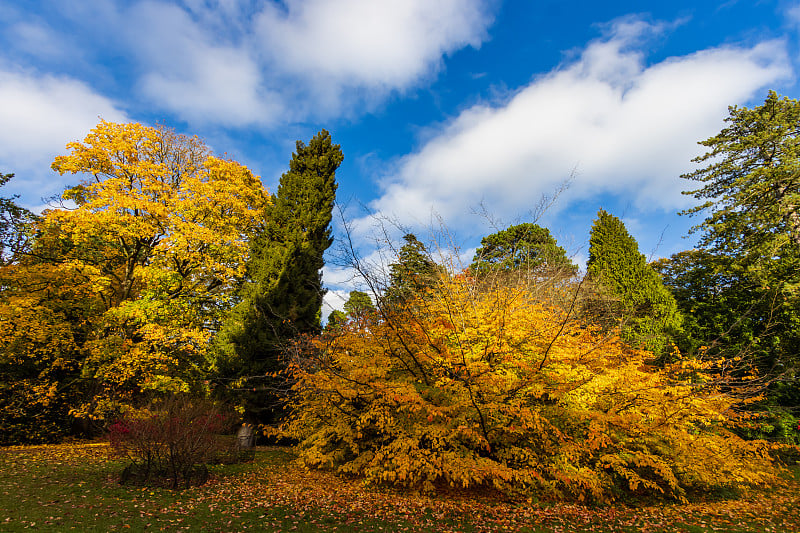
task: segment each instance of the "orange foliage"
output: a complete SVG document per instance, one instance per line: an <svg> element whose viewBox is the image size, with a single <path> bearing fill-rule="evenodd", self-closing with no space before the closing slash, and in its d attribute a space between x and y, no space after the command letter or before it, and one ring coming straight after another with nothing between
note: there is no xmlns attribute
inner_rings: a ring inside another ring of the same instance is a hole
<svg viewBox="0 0 800 533"><path fill-rule="evenodd" d="M464 487L492 486L505 492L606 502L626 493L684 498L687 489L770 483L775 473L763 444L743 441L721 426L731 401L684 362L660 371L644 364L650 354L630 348L617 338L603 339L595 327L577 320L561 307L544 303L529 290L509 287L482 287L469 277L443 278L435 288L370 318L349 323L312 341L296 360L295 410L288 429L300 440L300 460L308 467L336 469L339 473L365 476L367 480L433 490L444 485Z"/></svg>

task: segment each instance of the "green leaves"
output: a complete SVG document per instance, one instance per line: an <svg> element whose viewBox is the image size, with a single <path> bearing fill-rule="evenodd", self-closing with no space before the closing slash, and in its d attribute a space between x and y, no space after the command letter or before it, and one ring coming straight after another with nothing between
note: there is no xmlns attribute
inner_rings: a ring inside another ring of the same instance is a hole
<svg viewBox="0 0 800 533"><path fill-rule="evenodd" d="M726 284L712 283L720 289L702 299L694 295L680 299L682 307L701 309L693 335L701 342L716 343L715 347L731 354L737 350L764 374L766 380L779 379L795 384L800 361L797 355L800 351L800 295L796 289L800 281L800 138L800 102L777 95L771 90L763 104L752 109L730 106L726 126L716 135L699 143L709 150L693 161L706 165L681 177L698 183L698 188L683 192L704 202L682 214L707 216L693 231L701 232L700 246L705 252L694 265L687 264L685 257L673 257L672 262L678 269L672 283L684 283L696 273L709 273L708 266L712 264L717 271L700 277L699 283L727 278ZM788 402L787 406L795 407L797 402Z"/></svg>
<svg viewBox="0 0 800 533"><path fill-rule="evenodd" d="M610 317L615 320L621 320L622 336L626 341L642 346L661 357L669 353L669 344L681 328L682 318L674 298L663 284L658 273L648 265L644 255L639 253L638 245L620 220L601 209L592 227L590 238L589 258L587 264L588 275L619 302Z"/></svg>
<svg viewBox="0 0 800 533"><path fill-rule="evenodd" d="M389 266L389 285L383 296L383 301L388 304L393 303L397 304L415 297L436 284L439 275L443 272L443 268L432 259L425 245L413 234L409 233L403 236L405 243L398 252L397 261Z"/></svg>
<svg viewBox="0 0 800 533"><path fill-rule="evenodd" d="M771 90L764 104L753 109L729 107L728 126L717 135L701 142L710 151L692 161L711 164L681 177L704 184L700 188L684 192L706 202L683 213L694 214L710 211L705 221L694 229L704 231L701 241L702 246L727 254L734 254L758 263L800 252L800 106L798 101L780 97Z"/></svg>
<svg viewBox="0 0 800 533"><path fill-rule="evenodd" d="M491 271L501 271L522 270L528 272L550 273L558 269L564 269L568 274L573 275L577 272L577 267L567 258L565 250L557 245L556 241L547 229L531 223L523 223L489 235L481 240L481 247L477 249L470 270L476 274L485 274Z"/></svg>

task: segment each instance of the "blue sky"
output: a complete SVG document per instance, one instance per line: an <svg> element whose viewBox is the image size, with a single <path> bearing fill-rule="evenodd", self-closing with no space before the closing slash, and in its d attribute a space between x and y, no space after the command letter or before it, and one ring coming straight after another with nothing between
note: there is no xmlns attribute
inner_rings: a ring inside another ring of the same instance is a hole
<svg viewBox="0 0 800 533"><path fill-rule="evenodd" d="M323 127L330 131L346 156L338 174L339 198L362 252L369 256L375 213L428 238L441 219L466 257L493 225L475 212L485 209L498 227L529 220L543 195L551 195L568 179L570 185L539 220L580 263L586 258L589 227L600 206L622 218L646 255L658 258L693 246L686 232L695 221L676 213L693 204L679 192L692 184L678 177L693 168L691 158L702 152L696 143L720 131L729 105L759 105L771 88L788 97L798 98L800 5L782 1L699 2L474 0L290 0L279 1L187 0L180 2L96 0L61 2L0 2L0 171L18 175L1 193L18 193L23 204L36 209L76 178L57 176L48 167L68 142L82 139L99 119L163 124L204 139L212 148L249 166L273 192L298 139L307 140ZM347 289L347 273L331 265L324 270L332 306Z"/></svg>

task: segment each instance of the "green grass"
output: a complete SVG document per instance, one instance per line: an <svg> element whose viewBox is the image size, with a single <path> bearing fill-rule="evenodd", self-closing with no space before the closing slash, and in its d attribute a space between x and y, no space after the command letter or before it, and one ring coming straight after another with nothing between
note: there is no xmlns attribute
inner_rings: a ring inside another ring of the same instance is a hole
<svg viewBox="0 0 800 533"><path fill-rule="evenodd" d="M386 531L387 524L362 514L346 515L321 511L309 512L284 505L247 507L236 493L225 492L221 498L215 498L214 489L221 480L231 482L225 485L225 491L236 486L235 479L242 478L251 485L254 480L268 482L269 472L284 468L294 456L282 451L258 452L255 462L211 467L216 483L181 491L118 485L118 473L126 463L108 459L103 445L95 447L82 445L20 448L0 450L0 531L38 530L43 531L140 531L149 530L238 531L251 529L258 531ZM392 526L412 527L411 523L398 522Z"/></svg>
<svg viewBox="0 0 800 533"><path fill-rule="evenodd" d="M214 466L209 484L181 491L118 485L118 475L125 464L110 457L104 444L77 444L54 446L0 448L0 531L226 531L271 531L296 532L327 531L353 532L372 531L519 531L536 533L548 531L647 531L800 532L800 468L795 467L784 484L769 491L751 491L734 500L711 499L686 505L664 503L635 507L620 505L591 508L572 504L524 505L506 503L493 494L453 492L432 498L385 488L364 487L359 480L345 480L321 472L306 472L292 463L293 455L284 449L259 450L253 463Z"/></svg>

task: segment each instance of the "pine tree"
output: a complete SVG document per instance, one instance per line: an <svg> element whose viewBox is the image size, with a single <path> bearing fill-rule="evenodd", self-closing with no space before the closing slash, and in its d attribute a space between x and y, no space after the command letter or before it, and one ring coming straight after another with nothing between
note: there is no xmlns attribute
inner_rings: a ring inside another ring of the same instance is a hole
<svg viewBox="0 0 800 533"><path fill-rule="evenodd" d="M389 266L389 280L390 284L384 296L383 303L393 304L405 300L427 288L433 286L442 271L442 267L433 261L425 245L417 239L414 234L408 233L403 238L406 243L399 249L397 261Z"/></svg>
<svg viewBox="0 0 800 533"><path fill-rule="evenodd" d="M764 104L753 109L729 107L728 126L715 136L699 143L708 148L707 152L692 161L708 165L680 177L703 184L698 189L683 192L705 202L698 206L683 212L683 214L708 214L707 218L694 229L703 231L700 244L704 248L721 254L737 256L739 262L748 263L751 269L762 268L768 270L777 260L795 259L800 255L800 136L800 101L780 97L771 90Z"/></svg>
<svg viewBox="0 0 800 533"><path fill-rule="evenodd" d="M771 90L763 104L753 108L730 106L725 126L718 134L698 143L707 149L706 153L692 160L704 166L680 177L692 181L696 189L683 192L703 202L681 214L706 216L693 230L700 233L699 246L706 255L700 257L716 266L712 275L734 279L723 287L726 294L733 294L740 307L734 307L714 294L723 311L698 322L700 328L696 333L707 342L713 342L723 350L739 354L756 366L762 376L780 380L771 386L768 397L788 406L796 406L800 397L800 294L800 142L800 101L783 97ZM753 334L739 338L719 338L714 330L737 331L744 324L748 324ZM743 343L747 350L738 350Z"/></svg>
<svg viewBox="0 0 800 533"><path fill-rule="evenodd" d="M601 209L592 227L587 268L589 277L608 293L616 303L614 317L622 319L621 335L627 342L649 349L659 358L666 358L671 338L681 327L682 319L673 296L664 285L658 273L648 264L644 255L639 252L637 242L628 232L621 220Z"/></svg>
<svg viewBox="0 0 800 533"><path fill-rule="evenodd" d="M321 312L323 296L321 270L324 264L323 255L332 242L330 225L336 190L335 173L344 158L339 145L332 144L330 134L323 129L306 145L299 140L288 171L282 175L276 195L267 210L265 226L251 243L251 254L247 266L247 280L240 292L241 301L234 309L219 335L217 369L222 377L239 378L238 387L255 394L246 402L253 418L274 418L261 412L271 390L281 384L265 378L265 374L283 368L282 357L287 345L299 335L318 333L321 329Z"/></svg>
<svg viewBox="0 0 800 533"><path fill-rule="evenodd" d="M347 315L354 318L358 318L377 311L369 295L362 291L355 290L350 292L348 300L344 305L344 310Z"/></svg>

